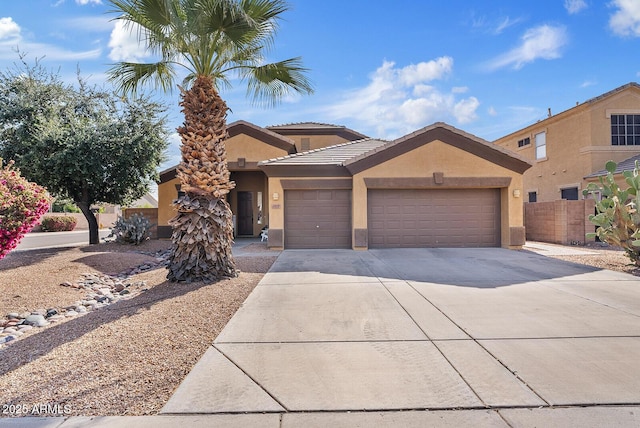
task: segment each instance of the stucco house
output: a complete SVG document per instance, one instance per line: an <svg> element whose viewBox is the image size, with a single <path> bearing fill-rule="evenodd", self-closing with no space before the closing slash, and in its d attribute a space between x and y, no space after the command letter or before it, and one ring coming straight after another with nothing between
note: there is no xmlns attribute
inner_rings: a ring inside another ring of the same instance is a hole
<svg viewBox="0 0 640 428"><path fill-rule="evenodd" d="M524 175L524 202L544 202L562 199L573 200L582 199L582 191L590 181L597 181L597 173L602 171L607 161L611 160L621 162L640 154L640 84L631 82L559 113L496 140L494 144L506 148L531 161L533 165Z"/></svg>
<svg viewBox="0 0 640 428"><path fill-rule="evenodd" d="M250 193L258 216L247 222L245 231L257 236L264 225L269 224L268 246L273 249L312 248L345 248L360 249L390 247L493 247L520 248L524 243L522 189L522 174L531 166L530 162L514 153L443 123L437 123L393 141L366 138L345 128L326 125L301 124L262 128L243 122L229 125L231 135L227 147L230 159L244 159L244 168L250 165L252 176L232 176L238 186L230 196L233 213L239 218L242 210L242 192ZM159 225L174 215L168 204L177 196L175 169L163 172L160 187ZM234 174L240 166L230 162ZM238 219L238 235L243 235Z"/></svg>

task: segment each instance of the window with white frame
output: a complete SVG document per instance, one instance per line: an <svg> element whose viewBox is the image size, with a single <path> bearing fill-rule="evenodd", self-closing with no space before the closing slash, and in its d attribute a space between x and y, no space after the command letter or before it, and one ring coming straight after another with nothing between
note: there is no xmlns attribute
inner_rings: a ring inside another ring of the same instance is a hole
<svg viewBox="0 0 640 428"><path fill-rule="evenodd" d="M632 145L640 145L640 114L611 114L611 144L615 146Z"/></svg>
<svg viewBox="0 0 640 428"><path fill-rule="evenodd" d="M543 159L547 157L546 148L546 132L542 132L535 135L536 155L536 159Z"/></svg>

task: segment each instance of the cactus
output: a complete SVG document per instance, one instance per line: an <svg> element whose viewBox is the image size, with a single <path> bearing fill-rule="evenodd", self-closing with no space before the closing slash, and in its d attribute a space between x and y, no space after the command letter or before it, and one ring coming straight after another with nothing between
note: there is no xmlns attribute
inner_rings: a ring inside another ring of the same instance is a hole
<svg viewBox="0 0 640 428"><path fill-rule="evenodd" d="M600 177L600 184L590 183L582 193L586 196L600 191L602 199L596 202L596 210L597 214L589 216L589 220L597 226L596 232L587 234L588 238L598 237L602 241L612 245L621 247L635 265L640 266L640 214L638 210L640 203L640 163L636 161L634 170L622 172L626 183L629 187L622 190L615 180L614 173L617 167L616 162L610 161L606 163L607 177Z"/></svg>
<svg viewBox="0 0 640 428"><path fill-rule="evenodd" d="M117 242L130 243L136 245L138 245L149 238L150 230L153 226L153 225L144 215L136 213L127 219L120 217L117 219L108 238L113 236Z"/></svg>

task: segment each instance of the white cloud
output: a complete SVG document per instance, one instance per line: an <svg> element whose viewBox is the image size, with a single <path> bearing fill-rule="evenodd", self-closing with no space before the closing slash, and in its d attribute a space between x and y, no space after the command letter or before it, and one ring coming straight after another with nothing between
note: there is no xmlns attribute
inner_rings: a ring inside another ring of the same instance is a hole
<svg viewBox="0 0 640 428"><path fill-rule="evenodd" d="M493 70L505 67L511 67L515 69L520 69L526 64L534 61L538 59L555 59L561 57L561 49L567 42L567 35L564 27L560 26L543 25L538 27L532 28L526 31L522 38L522 43L517 47L491 60L487 65L488 70Z"/></svg>
<svg viewBox="0 0 640 428"><path fill-rule="evenodd" d="M580 86L581 88L585 88L597 84L597 82L593 80L585 80Z"/></svg>
<svg viewBox="0 0 640 428"><path fill-rule="evenodd" d="M480 104L479 100L473 96L466 99L459 100L453 107L453 111L452 112L457 121L461 124L466 124L474 121L477 117L476 111Z"/></svg>
<svg viewBox="0 0 640 428"><path fill-rule="evenodd" d="M97 5L102 4L102 1L100 0L76 0L76 4L83 6L89 4L95 4Z"/></svg>
<svg viewBox="0 0 640 428"><path fill-rule="evenodd" d="M568 13L571 14L576 14L588 7L587 3L583 0L565 0L564 2L564 6Z"/></svg>
<svg viewBox="0 0 640 428"><path fill-rule="evenodd" d="M469 88L465 86L463 87L454 87L451 89L452 93L459 94L468 92Z"/></svg>
<svg viewBox="0 0 640 428"><path fill-rule="evenodd" d="M20 26L9 17L0 18L0 59L10 59L15 60L17 57L17 50L32 57L58 61L76 61L84 59L94 59L99 57L101 53L101 49L95 49L87 51L70 51L55 45L35 42L27 40L23 37Z"/></svg>
<svg viewBox="0 0 640 428"><path fill-rule="evenodd" d="M640 37L640 3L636 0L614 0L610 5L617 8L616 12L609 18L609 26L614 33L621 36L629 36Z"/></svg>
<svg viewBox="0 0 640 428"><path fill-rule="evenodd" d="M400 82L405 85L408 86L414 85L421 82L425 82L440 79L451 72L453 65L453 59L449 57L442 57L428 62L421 62L416 65L410 65L399 70L398 74Z"/></svg>
<svg viewBox="0 0 640 428"><path fill-rule="evenodd" d="M493 106L490 106L487 111L490 116L496 116L499 114Z"/></svg>
<svg viewBox="0 0 640 428"><path fill-rule="evenodd" d="M7 39L19 39L21 30L18 24L10 17L2 17L0 20L0 40Z"/></svg>
<svg viewBox="0 0 640 428"><path fill-rule="evenodd" d="M522 21L522 18L518 18L512 19L507 16L501 20L493 30L492 32L497 35L500 34L506 29L517 24Z"/></svg>
<svg viewBox="0 0 640 428"><path fill-rule="evenodd" d="M139 41L137 29L132 25L126 26L123 21L116 21L115 25L112 31L108 45L111 50L108 56L112 61L124 61L137 62L150 56L145 46Z"/></svg>
<svg viewBox="0 0 640 428"><path fill-rule="evenodd" d="M461 98L458 95L469 90L464 87L444 89L434 83L446 79L453 71L453 58L443 57L434 60L404 67L396 67L394 62L385 61L371 76L366 86L349 91L338 102L320 109L322 116L334 121L354 123L358 129L374 129L377 137L386 138L397 137L437 121L454 121L461 124L468 123L477 118L476 111L480 103L475 97Z"/></svg>

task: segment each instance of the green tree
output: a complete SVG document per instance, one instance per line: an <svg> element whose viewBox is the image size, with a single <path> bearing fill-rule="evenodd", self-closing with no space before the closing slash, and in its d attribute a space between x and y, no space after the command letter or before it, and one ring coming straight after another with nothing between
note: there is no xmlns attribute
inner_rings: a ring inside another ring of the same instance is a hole
<svg viewBox="0 0 640 428"><path fill-rule="evenodd" d="M50 193L58 197L69 198L79 207L89 223L90 244L99 243L98 224L91 207L97 203L127 204L148 192L150 181L157 178L157 168L163 160L163 153L167 145L163 106L143 96L131 100L87 85L79 75L77 87L62 82L58 75L43 68L37 61L34 67L22 62L21 66L0 74L0 157L14 161L25 177L46 187Z"/></svg>
<svg viewBox="0 0 640 428"><path fill-rule="evenodd" d="M180 67L188 73L180 88L182 110L185 116L184 125L178 128L182 143L182 159L177 172L184 194L175 203L179 214L171 221L173 248L170 258L168 278L173 281L212 280L237 275L232 253L232 214L225 197L235 185L229 178L224 140L228 138L226 123L227 105L219 94L220 88L230 85L230 78L238 77L247 84L248 94L258 103L273 105L290 93L311 93L312 89L299 57L267 64L263 57L272 45L281 15L288 10L287 2L279 0L110 0L120 19L127 24L159 59L152 63L122 62L108 71L123 92L135 92L141 85L149 83L164 90L171 90Z"/></svg>

